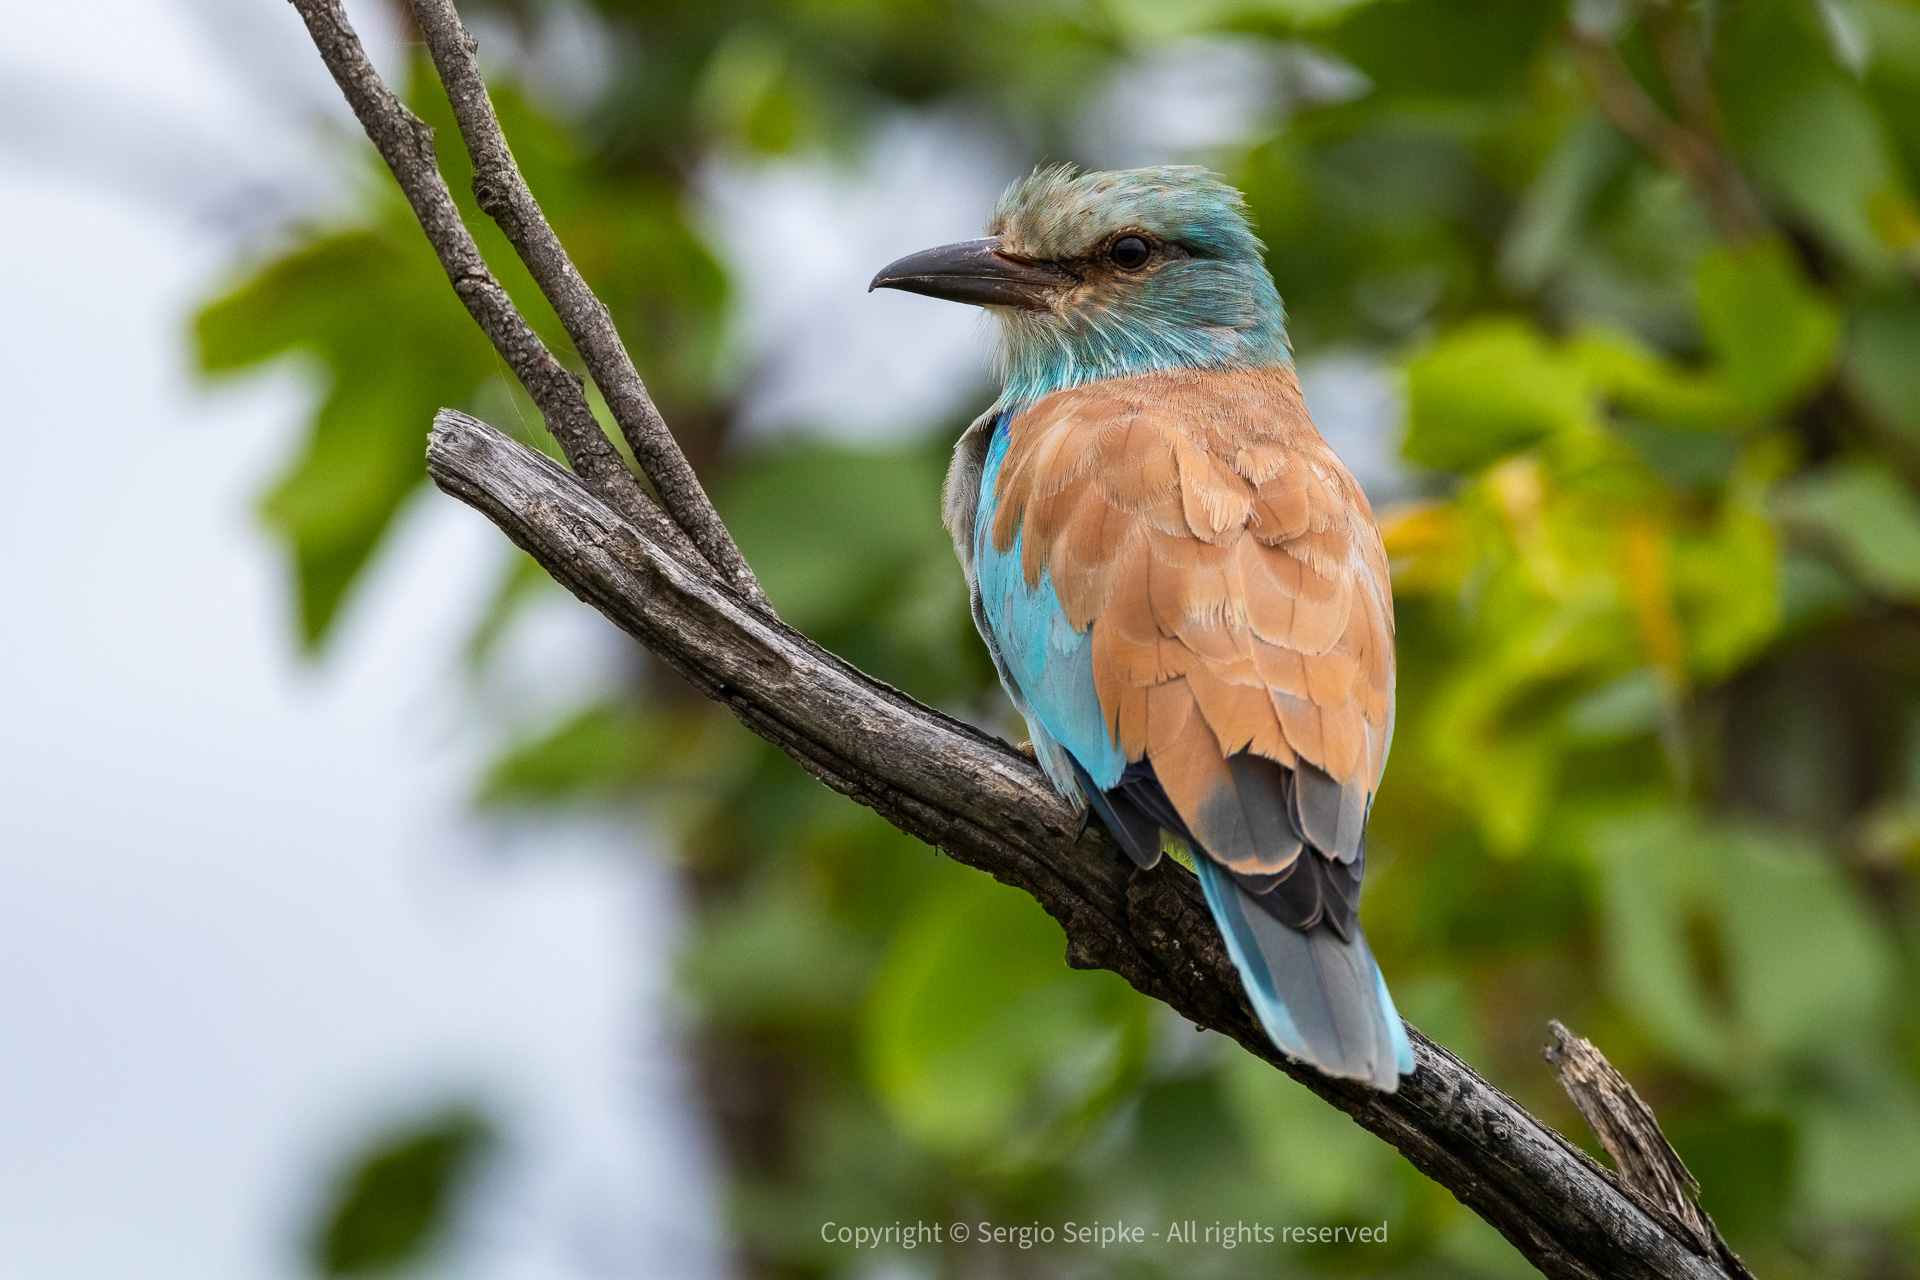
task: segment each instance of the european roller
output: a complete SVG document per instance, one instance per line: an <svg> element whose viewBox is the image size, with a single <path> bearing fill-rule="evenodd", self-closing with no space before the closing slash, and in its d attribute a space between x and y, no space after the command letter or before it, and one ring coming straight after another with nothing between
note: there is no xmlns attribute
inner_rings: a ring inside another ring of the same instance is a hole
<svg viewBox="0 0 1920 1280"><path fill-rule="evenodd" d="M1050 782L1075 805L1091 807L1138 866L1151 869L1168 849L1191 861L1256 1015L1277 1049L1322 1071L1391 1091L1414 1066L1410 1043L1357 920L1368 814L1388 755L1394 719L1394 625L1386 553L1366 497L1311 423L1293 368L1282 305L1238 191L1202 169L1182 166L1084 174L1052 167L1013 184L998 203L984 238L915 253L884 268L871 284L984 306L997 319L1004 363L1003 394L959 439L945 490L944 509L971 592L973 616Z"/></svg>

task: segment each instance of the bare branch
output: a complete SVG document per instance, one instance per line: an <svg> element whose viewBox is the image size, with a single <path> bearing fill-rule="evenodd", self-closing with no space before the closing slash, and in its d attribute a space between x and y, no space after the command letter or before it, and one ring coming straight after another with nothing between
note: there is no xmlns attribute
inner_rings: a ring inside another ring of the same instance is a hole
<svg viewBox="0 0 1920 1280"><path fill-rule="evenodd" d="M605 314L571 266L514 166L473 63L471 43L445 0L416 0L476 162L481 193L568 322L609 398L625 394L641 440L667 462L653 477L684 527L641 490L592 420L581 386L546 350L486 268L434 163L430 131L379 82L335 0L293 0L355 112L401 184L462 300L540 405L580 478L471 418L444 410L429 441L429 472L439 487L482 511L559 580L828 785L870 807L900 828L1032 895L1066 930L1070 966L1108 968L1197 1024L1222 1031L1383 1138L1500 1231L1548 1275L1584 1279L1728 1280L1731 1273L1618 1186L1607 1172L1440 1047L1411 1031L1418 1068L1389 1096L1282 1059L1258 1025L1193 877L1170 861L1153 872L1137 872L1098 825L1081 822L1032 764L1010 748L863 675L771 617L751 577L727 574L734 546L695 483L668 496L675 475L692 473L652 407Z"/></svg>
<svg viewBox="0 0 1920 1280"><path fill-rule="evenodd" d="M1557 1020L1549 1024L1555 1042L1542 1050L1544 1058L1554 1067L1562 1085L1612 1160L1622 1186L1674 1235L1691 1242L1698 1253L1719 1258L1731 1276L1753 1280L1752 1274L1724 1241L1708 1215L1697 1205L1698 1183L1666 1139L1651 1108L1590 1041L1573 1034Z"/></svg>
<svg viewBox="0 0 1920 1280"><path fill-rule="evenodd" d="M360 122L398 182L461 301L539 408L547 427L587 487L656 541L689 558L698 553L636 480L595 421L578 377L563 367L539 339L488 268L437 167L431 129L406 108L377 75L337 0L292 0L323 59Z"/></svg>
<svg viewBox="0 0 1920 1280"><path fill-rule="evenodd" d="M479 509L564 584L828 785L959 860L1032 895L1065 928L1070 966L1109 969L1202 1027L1222 1031L1383 1138L1507 1237L1541 1270L1555 1277L1726 1279L1730 1274L1654 1218L1593 1161L1439 1046L1413 1031L1417 1070L1388 1096L1282 1059L1258 1026L1193 877L1169 860L1152 872L1138 872L1097 824L1084 824L1048 786L1039 770L1009 747L868 677L689 569L625 522L554 464L468 416L443 410L429 443L429 473L442 489Z"/></svg>
<svg viewBox="0 0 1920 1280"><path fill-rule="evenodd" d="M764 604L765 595L648 394L604 304L589 288L544 216L514 160L475 59L477 43L464 26L450 0L411 0L411 5L445 89L474 166L474 191L480 207L498 223L557 313L666 510L730 587L751 601Z"/></svg>

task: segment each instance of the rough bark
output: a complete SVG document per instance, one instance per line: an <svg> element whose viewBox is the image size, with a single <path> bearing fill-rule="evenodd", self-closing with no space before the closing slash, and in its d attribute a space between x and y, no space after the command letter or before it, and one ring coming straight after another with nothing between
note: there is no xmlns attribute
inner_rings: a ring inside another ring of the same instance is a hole
<svg viewBox="0 0 1920 1280"><path fill-rule="evenodd" d="M634 454L673 521L686 531L702 556L736 592L757 603L766 599L756 577L736 546L644 386L607 309L587 285L539 207L512 156L476 61L477 43L464 26L450 0L411 0L411 7L445 89L474 166L473 190L480 208L496 221L557 313Z"/></svg>
<svg viewBox="0 0 1920 1280"><path fill-rule="evenodd" d="M1541 1270L1555 1277L1732 1277L1724 1259L1647 1209L1601 1167L1447 1052L1410 1028L1418 1066L1392 1096L1329 1078L1280 1057L1257 1026L1193 877L1170 861L1151 872L1138 872L1097 825L1083 823L1018 752L866 676L772 618L730 538L697 489L676 488L684 461L641 388L606 316L559 248L511 159L472 61L471 44L445 0L419 0L417 7L474 153L483 196L564 316L609 398L627 395L637 456L668 504L667 511L640 487L593 420L580 383L540 342L486 267L435 165L430 131L379 81L336 0L292 0L353 109L401 185L462 301L540 406L577 476L470 417L444 410L429 441L429 471L440 488L480 510L564 584L828 785L872 808L897 826L1036 898L1066 930L1070 966L1110 969L1199 1025L1225 1033L1380 1136L1504 1234Z"/></svg>
<svg viewBox="0 0 1920 1280"><path fill-rule="evenodd" d="M540 410L546 426L580 477L594 492L654 539L683 556L694 549L688 538L638 482L593 418L580 377L564 367L540 340L486 264L437 166L432 129L406 108L378 76L337 0L292 0L323 59L358 120L397 181L460 300Z"/></svg>
<svg viewBox="0 0 1920 1280"><path fill-rule="evenodd" d="M1697 1253L1718 1258L1732 1276L1752 1280L1752 1273L1724 1241L1709 1215L1697 1203L1699 1184L1667 1140L1651 1108L1591 1042L1573 1034L1557 1020L1548 1024L1555 1041L1543 1049L1543 1056L1554 1068L1562 1085L1611 1159L1622 1187L1674 1236L1690 1243Z"/></svg>
<svg viewBox="0 0 1920 1280"><path fill-rule="evenodd" d="M1032 895L1064 927L1074 967L1110 969L1195 1023L1227 1034L1389 1142L1504 1234L1544 1273L1566 1277L1715 1277L1729 1274L1649 1215L1605 1170L1442 1048L1413 1031L1417 1069L1392 1096L1331 1079L1280 1057L1257 1026L1193 877L1169 860L1151 872L1138 872L1096 824L1085 824L1049 787L1036 767L1009 747L872 679L742 601L647 539L554 463L462 413L442 411L430 441L429 472L443 490L481 511L571 590L828 785L959 860Z"/></svg>

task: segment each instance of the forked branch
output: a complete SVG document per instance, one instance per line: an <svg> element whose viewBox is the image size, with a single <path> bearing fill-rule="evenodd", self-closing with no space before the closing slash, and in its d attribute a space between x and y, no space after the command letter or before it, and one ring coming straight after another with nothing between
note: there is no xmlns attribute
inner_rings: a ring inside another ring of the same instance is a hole
<svg viewBox="0 0 1920 1280"><path fill-rule="evenodd" d="M440 488L480 510L560 581L829 786L870 807L901 829L1033 896L1066 930L1069 965L1109 969L1198 1025L1228 1035L1383 1138L1511 1240L1539 1268L1553 1277L1727 1280L1725 1265L1651 1215L1601 1167L1435 1043L1412 1031L1418 1069L1387 1096L1281 1059L1256 1023L1193 877L1170 861L1152 872L1138 872L1096 824L1085 824L1053 793L1036 767L1005 745L866 676L772 618L750 576L729 568L731 542L691 479L601 308L565 257L513 163L472 62L473 48L446 0L414 0L474 153L484 198L561 313L608 400L628 398L619 418L666 509L637 486L587 412L580 385L544 348L486 268L434 164L429 131L377 79L336 0L293 0L361 122L402 185L462 301L539 403L578 477L466 415L443 410L429 443L429 472Z"/></svg>
<svg viewBox="0 0 1920 1280"><path fill-rule="evenodd" d="M438 168L431 129L408 109L378 76L337 0L295 0L294 5L351 109L395 177L461 302L531 397L575 471L595 494L655 539L680 551L693 549L684 534L634 478L595 420L578 377L560 364L535 333L486 264Z"/></svg>
<svg viewBox="0 0 1920 1280"><path fill-rule="evenodd" d="M412 0L412 6L474 165L474 191L480 207L497 222L556 311L633 452L673 520L685 530L702 556L737 593L758 604L766 599L757 579L720 519L643 384L606 307L585 282L540 209L513 158L477 65L476 44L449 0Z"/></svg>

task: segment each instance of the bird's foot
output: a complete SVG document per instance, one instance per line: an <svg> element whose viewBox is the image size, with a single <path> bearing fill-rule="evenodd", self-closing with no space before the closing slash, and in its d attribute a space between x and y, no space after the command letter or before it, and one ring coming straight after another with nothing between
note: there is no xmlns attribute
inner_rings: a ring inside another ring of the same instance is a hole
<svg viewBox="0 0 1920 1280"><path fill-rule="evenodd" d="M1014 745L1014 749L1030 761L1037 763L1037 752L1031 740L1024 740Z"/></svg>

